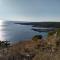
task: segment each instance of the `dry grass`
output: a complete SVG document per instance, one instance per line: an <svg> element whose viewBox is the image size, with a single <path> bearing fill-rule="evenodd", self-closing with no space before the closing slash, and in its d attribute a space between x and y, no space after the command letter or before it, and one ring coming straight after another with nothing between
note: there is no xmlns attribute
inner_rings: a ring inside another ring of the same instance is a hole
<svg viewBox="0 0 60 60"><path fill-rule="evenodd" d="M0 60L2 59L3 60L30 60L28 59L33 60L60 60L60 42L57 46L57 43L56 45L57 41L60 41L60 39L58 40L56 39L58 39L55 34L50 35L52 36L47 36L49 37L45 40L40 39L34 40L35 38L32 40L27 41L19 42L15 44L11 47L10 47L8 51L8 55L5 57L4 58L6 59L0 58ZM27 55L30 55L29 59L28 57L27 59ZM52 48L55 48L53 52L52 49Z"/></svg>

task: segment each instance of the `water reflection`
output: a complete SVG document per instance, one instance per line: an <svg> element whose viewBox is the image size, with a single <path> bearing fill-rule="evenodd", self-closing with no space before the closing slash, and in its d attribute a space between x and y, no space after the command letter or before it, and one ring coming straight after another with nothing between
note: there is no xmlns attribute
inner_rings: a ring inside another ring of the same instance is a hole
<svg viewBox="0 0 60 60"><path fill-rule="evenodd" d="M0 22L1 23L0 26L0 40L8 40L13 42L18 41L26 40L30 40L34 35L41 34L44 36L48 35L47 34L46 32L40 32L42 33L38 32L32 30L33 27L30 25L24 25L14 24L14 22L8 21L6 22Z"/></svg>

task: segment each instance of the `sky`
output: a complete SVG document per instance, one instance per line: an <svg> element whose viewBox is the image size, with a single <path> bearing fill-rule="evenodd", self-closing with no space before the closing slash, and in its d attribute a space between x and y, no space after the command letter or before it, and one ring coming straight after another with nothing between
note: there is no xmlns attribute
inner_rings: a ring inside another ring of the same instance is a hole
<svg viewBox="0 0 60 60"><path fill-rule="evenodd" d="M0 0L0 22L2 20L7 21L5 20L11 21L9 20L14 21L35 21L33 22L40 21L59 21L60 23L60 0Z"/></svg>

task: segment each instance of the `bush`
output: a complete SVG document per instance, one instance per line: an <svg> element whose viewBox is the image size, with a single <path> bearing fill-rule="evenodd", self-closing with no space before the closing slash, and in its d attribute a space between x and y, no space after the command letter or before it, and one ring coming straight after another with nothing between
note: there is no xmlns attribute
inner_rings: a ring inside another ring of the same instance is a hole
<svg viewBox="0 0 60 60"><path fill-rule="evenodd" d="M39 39L42 39L42 35L36 35L31 39L35 41Z"/></svg>

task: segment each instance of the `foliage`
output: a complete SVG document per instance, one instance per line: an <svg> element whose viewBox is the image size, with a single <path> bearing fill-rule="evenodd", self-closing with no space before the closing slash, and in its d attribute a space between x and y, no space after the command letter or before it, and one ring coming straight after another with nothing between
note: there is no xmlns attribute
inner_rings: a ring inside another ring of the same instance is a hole
<svg viewBox="0 0 60 60"><path fill-rule="evenodd" d="M56 28L57 35L60 36L60 28L58 28L57 30Z"/></svg>
<svg viewBox="0 0 60 60"><path fill-rule="evenodd" d="M54 31L50 31L49 33L48 31L48 36L50 36L54 34L56 32Z"/></svg>
<svg viewBox="0 0 60 60"><path fill-rule="evenodd" d="M0 41L0 48L7 48L10 44L8 41Z"/></svg>
<svg viewBox="0 0 60 60"><path fill-rule="evenodd" d="M33 41L37 41L38 39L42 39L42 35L35 35L32 39Z"/></svg>
<svg viewBox="0 0 60 60"><path fill-rule="evenodd" d="M60 28L57 28L53 31L48 32L48 36L50 36L57 32L57 36L60 36Z"/></svg>

